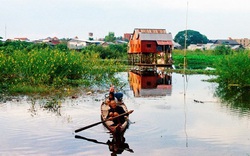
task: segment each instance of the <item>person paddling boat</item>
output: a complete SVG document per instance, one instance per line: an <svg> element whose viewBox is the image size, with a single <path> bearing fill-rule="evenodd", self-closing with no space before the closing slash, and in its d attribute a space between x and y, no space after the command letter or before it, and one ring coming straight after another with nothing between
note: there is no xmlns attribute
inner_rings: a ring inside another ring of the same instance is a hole
<svg viewBox="0 0 250 156"><path fill-rule="evenodd" d="M116 118L113 121L112 119L117 116L121 114L129 112L125 104L121 100L117 102L114 100L109 101L111 102L106 103L107 100L101 104L101 119L104 120L108 119L110 120L104 123L105 127L107 127L111 133L121 133L125 132L125 131L128 126L128 115L126 115Z"/></svg>

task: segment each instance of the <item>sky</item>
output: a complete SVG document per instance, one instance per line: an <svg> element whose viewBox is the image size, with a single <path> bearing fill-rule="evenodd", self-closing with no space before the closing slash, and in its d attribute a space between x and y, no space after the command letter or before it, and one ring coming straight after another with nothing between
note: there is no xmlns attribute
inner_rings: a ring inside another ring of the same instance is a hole
<svg viewBox="0 0 250 156"><path fill-rule="evenodd" d="M110 32L114 32L116 37L123 36L124 33L132 33L135 28L153 28L164 29L172 33L173 39L179 31L188 29L198 31L209 39L228 39L228 37L235 38L250 38L250 22L249 18L250 12L250 0L211 0L207 1L203 0L0 0L0 37L12 39L16 37L26 37L31 40L42 39L47 37L72 38L76 36L81 39L88 39L88 33L92 31L94 39L103 38Z"/></svg>

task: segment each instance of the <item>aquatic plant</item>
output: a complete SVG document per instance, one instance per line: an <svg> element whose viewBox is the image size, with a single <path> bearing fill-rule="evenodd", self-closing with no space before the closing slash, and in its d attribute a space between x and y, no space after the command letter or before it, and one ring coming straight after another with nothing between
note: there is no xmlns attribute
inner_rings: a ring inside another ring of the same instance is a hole
<svg viewBox="0 0 250 156"><path fill-rule="evenodd" d="M98 52L97 54L95 51L88 51L87 53L83 53L73 50L69 51L61 51L58 49L54 49L47 47L43 49L33 49L28 51L25 49L20 50L14 48L12 52L4 50L0 50L0 71L1 69L0 78L0 91L4 92L8 92L12 94L17 93L22 94L37 93L41 94L46 93L52 93L56 91L64 88L68 88L82 86L90 86L96 84L101 84L114 75L114 73L124 70L125 66L118 61L111 59L101 59Z"/></svg>
<svg viewBox="0 0 250 156"><path fill-rule="evenodd" d="M222 103L227 105L235 109L239 109L243 113L250 110L249 100L250 92L250 55L249 51L245 51L245 52L236 53L236 52L231 55L229 55L217 62L216 71L218 76L216 81L217 81L219 85L216 90L215 95L221 98Z"/></svg>
<svg viewBox="0 0 250 156"><path fill-rule="evenodd" d="M215 62L224 56L222 55L216 55L211 51L200 51L196 50L198 51L187 51L186 54L187 65L187 69L198 69L203 70L207 68L208 67L215 67ZM184 60L185 55L183 50L174 50L173 52L173 56L174 64L177 69L181 69L183 68Z"/></svg>
<svg viewBox="0 0 250 156"><path fill-rule="evenodd" d="M56 112L59 111L60 107L61 109L61 102L59 98L53 98L49 100L47 100L47 102L42 107L50 111Z"/></svg>
<svg viewBox="0 0 250 156"><path fill-rule="evenodd" d="M246 52L236 52L231 55L228 55L220 59L216 64L216 70L218 75L218 79L217 79L220 86L227 87L231 85L231 86L235 86L240 87L250 86L250 60L249 51L244 51Z"/></svg>

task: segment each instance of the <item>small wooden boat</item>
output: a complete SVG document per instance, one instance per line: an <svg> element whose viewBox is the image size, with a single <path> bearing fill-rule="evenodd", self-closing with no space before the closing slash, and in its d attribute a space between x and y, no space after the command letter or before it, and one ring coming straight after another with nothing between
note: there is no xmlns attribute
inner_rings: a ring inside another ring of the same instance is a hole
<svg viewBox="0 0 250 156"><path fill-rule="evenodd" d="M126 115L127 117L125 121L120 127L121 128L117 129L116 126L113 126L114 122L113 121L109 121L103 122L104 126L112 133L115 134L113 133L123 134L126 130L128 127L128 115ZM106 98L104 102L102 102L101 107L101 117L102 121L107 120L110 107L106 102ZM122 102L124 101L117 101L116 103L123 108L126 113L128 113L128 111L127 106Z"/></svg>

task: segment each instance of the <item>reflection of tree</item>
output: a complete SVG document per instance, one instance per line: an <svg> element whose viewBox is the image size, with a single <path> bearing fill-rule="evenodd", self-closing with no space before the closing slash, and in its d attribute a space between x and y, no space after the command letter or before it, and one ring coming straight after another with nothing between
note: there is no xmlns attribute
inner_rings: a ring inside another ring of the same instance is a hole
<svg viewBox="0 0 250 156"><path fill-rule="evenodd" d="M45 105L42 106L43 108L51 112L53 112L57 114L59 116L61 116L61 102L60 98L54 97L51 99L47 99L47 100L45 104Z"/></svg>
<svg viewBox="0 0 250 156"><path fill-rule="evenodd" d="M241 111L241 113L247 112L250 111L250 97L249 99L250 93L250 88L230 87L232 88L224 87L219 86L217 89L215 94L222 100L222 103L226 104L231 108L236 109Z"/></svg>
<svg viewBox="0 0 250 156"><path fill-rule="evenodd" d="M37 116L37 109L35 104L35 100L33 99L31 99L31 105L29 109L28 110L31 114L31 115L33 118L36 114Z"/></svg>
<svg viewBox="0 0 250 156"><path fill-rule="evenodd" d="M54 113L58 116L61 116L61 100L58 98L53 98L49 99L51 98L45 99L41 98L35 99L37 98L33 98L29 99L31 100L31 105L29 109L28 110L31 114L31 116L33 116L37 115L37 112L38 110L36 106L36 103L39 103L40 107L38 108Z"/></svg>
<svg viewBox="0 0 250 156"><path fill-rule="evenodd" d="M47 113L50 113L57 116L61 117L62 121L67 123L71 123L72 121L72 120L71 116L64 113L61 113L61 99L50 98L42 99L44 98L31 97L28 101L28 103L31 102L28 111L32 117L34 117L40 114L41 115L40 113L44 111L47 111Z"/></svg>
<svg viewBox="0 0 250 156"><path fill-rule="evenodd" d="M33 117L39 114L39 111L48 111L46 112L51 113L57 116L60 116L63 120L63 122L67 122L68 123L72 122L72 119L70 115L64 114L61 113L61 100L63 99L55 98L47 98L45 99L41 98L37 98L33 97L29 100L31 101L30 108L29 107L28 111L31 115Z"/></svg>

